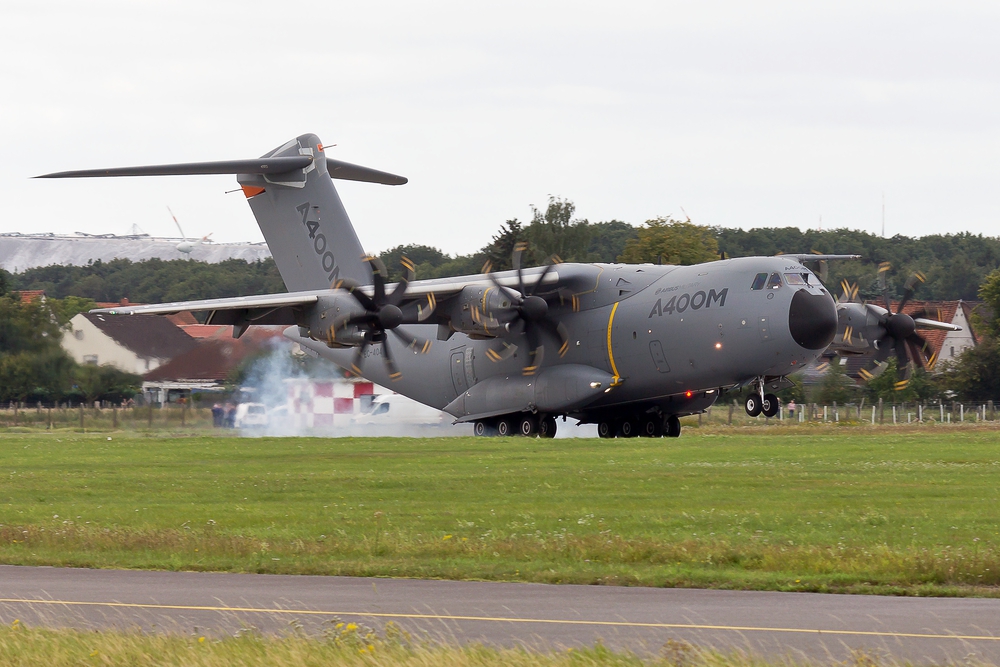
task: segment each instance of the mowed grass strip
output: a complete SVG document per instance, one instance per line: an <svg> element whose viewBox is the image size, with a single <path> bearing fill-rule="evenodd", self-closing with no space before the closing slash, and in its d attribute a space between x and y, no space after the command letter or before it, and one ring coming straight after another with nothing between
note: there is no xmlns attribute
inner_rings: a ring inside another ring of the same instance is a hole
<svg viewBox="0 0 1000 667"><path fill-rule="evenodd" d="M150 665L196 667L246 666L297 667L336 665L373 665L411 667L463 667L467 666L558 667L618 666L625 667L744 667L777 665L791 667L819 664L790 658L770 660L741 651L720 652L696 647L684 641L668 640L656 654L644 646L641 655L631 651L614 651L600 644L556 651L532 651L525 648L505 648L474 644L459 647L415 638L391 624L383 634L352 623L332 622L317 636L294 630L283 635L264 635L249 629L233 637L215 638L197 634L145 634L139 631L98 631L31 629L16 621L10 626L0 626L0 663L7 665L50 667L89 665ZM897 663L877 660L860 651L853 654L853 664L863 667Z"/></svg>
<svg viewBox="0 0 1000 667"><path fill-rule="evenodd" d="M658 440L393 439L146 437L129 434L16 434L3 436L0 454L0 561L13 564L485 579L638 585L922 594L994 594L1000 581L1000 430L943 429L788 432L739 429Z"/></svg>

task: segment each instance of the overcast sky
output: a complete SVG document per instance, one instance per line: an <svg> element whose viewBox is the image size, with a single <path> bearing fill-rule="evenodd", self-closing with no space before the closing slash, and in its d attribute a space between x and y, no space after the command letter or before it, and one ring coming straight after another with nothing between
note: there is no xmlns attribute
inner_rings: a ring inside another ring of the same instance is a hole
<svg viewBox="0 0 1000 667"><path fill-rule="evenodd" d="M409 242L464 254L483 246L506 218L526 219L552 195L571 199L581 218L639 223L657 216L688 216L700 225L846 227L880 233L884 191L887 235L968 231L1000 235L997 178L1000 165L1000 3L860 2L448 2L64 1L33 3L0 0L0 137L0 232L127 233L132 222L154 235L176 235L166 207L173 208L189 237L213 232L218 241L263 240L253 217L232 176L32 182L31 175L68 169L255 157L306 131L336 146L327 155L407 176L411 182L401 187L335 182L366 249L374 251Z"/></svg>

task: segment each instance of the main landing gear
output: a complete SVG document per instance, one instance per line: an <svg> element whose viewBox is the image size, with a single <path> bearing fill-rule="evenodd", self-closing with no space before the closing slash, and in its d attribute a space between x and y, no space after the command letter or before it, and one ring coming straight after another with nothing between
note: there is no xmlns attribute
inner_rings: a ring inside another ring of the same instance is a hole
<svg viewBox="0 0 1000 667"><path fill-rule="evenodd" d="M603 419L597 423L598 434L600 438L629 437L679 437L681 429L678 417L674 414L664 418L660 415L654 413L614 418Z"/></svg>
<svg viewBox="0 0 1000 667"><path fill-rule="evenodd" d="M519 413L475 421L473 426L474 436L496 436L507 437L512 436L550 438L555 438L557 427L555 416L549 415L537 415L530 413Z"/></svg>
<svg viewBox="0 0 1000 667"><path fill-rule="evenodd" d="M758 381L753 393L746 398L745 405L745 410L749 416L755 417L763 413L765 417L773 417L777 415L779 410L779 400L774 394L768 393L763 393L763 383Z"/></svg>

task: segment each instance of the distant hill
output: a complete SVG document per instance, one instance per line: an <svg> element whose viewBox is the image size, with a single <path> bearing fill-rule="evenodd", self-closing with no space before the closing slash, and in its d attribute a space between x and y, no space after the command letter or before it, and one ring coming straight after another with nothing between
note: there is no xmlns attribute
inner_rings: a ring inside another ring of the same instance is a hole
<svg viewBox="0 0 1000 667"><path fill-rule="evenodd" d="M144 234L128 236L77 234L73 235L0 233L0 268L12 273L20 273L32 268L51 265L84 266L90 262L99 261L107 262L114 259L121 258L137 262L149 259L160 259L164 260L187 259L186 255L175 249L182 239L152 237ZM190 259L210 263L216 263L229 259L239 259L250 263L271 257L267 244L262 243L205 243L196 245Z"/></svg>

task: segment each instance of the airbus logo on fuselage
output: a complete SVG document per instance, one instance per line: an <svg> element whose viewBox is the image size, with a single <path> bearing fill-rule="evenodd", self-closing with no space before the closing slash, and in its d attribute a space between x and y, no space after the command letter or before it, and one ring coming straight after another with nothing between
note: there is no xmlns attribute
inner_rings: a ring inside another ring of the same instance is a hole
<svg viewBox="0 0 1000 667"><path fill-rule="evenodd" d="M692 293L685 293L673 296L664 304L662 298L657 300L647 318L655 316L671 315L675 313L682 313L689 309L694 310L711 307L713 303L720 307L724 307L729 288L723 288L720 293L711 288L707 293L701 290Z"/></svg>

